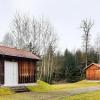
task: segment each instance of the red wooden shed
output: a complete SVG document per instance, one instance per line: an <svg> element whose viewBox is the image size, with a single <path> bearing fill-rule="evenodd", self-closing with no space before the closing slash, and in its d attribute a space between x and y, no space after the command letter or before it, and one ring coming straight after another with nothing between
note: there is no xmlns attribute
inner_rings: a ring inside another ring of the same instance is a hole
<svg viewBox="0 0 100 100"><path fill-rule="evenodd" d="M0 46L0 85L9 86L13 86L21 84L35 83L35 77L36 75L35 76L36 63L39 59L38 57L30 52L27 51L14 48L7 47L3 46Z"/></svg>
<svg viewBox="0 0 100 100"><path fill-rule="evenodd" d="M93 63L91 64L85 68L86 72L86 79L89 80L100 80L100 64Z"/></svg>

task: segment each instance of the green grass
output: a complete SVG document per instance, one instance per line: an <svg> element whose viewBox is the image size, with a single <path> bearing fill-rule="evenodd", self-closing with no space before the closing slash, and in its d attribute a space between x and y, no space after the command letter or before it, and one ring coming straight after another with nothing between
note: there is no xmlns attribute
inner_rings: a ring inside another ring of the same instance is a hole
<svg viewBox="0 0 100 100"><path fill-rule="evenodd" d="M93 86L100 86L100 82L92 82L84 80L79 82L73 83L60 84L56 85L51 85L45 82L39 80L38 79L37 84L36 86L27 86L28 89L32 91L39 92L43 92L54 91L65 90L69 90L77 88L81 88Z"/></svg>
<svg viewBox="0 0 100 100"><path fill-rule="evenodd" d="M0 87L0 95L9 95L14 93L10 88L4 87Z"/></svg>
<svg viewBox="0 0 100 100"><path fill-rule="evenodd" d="M57 100L100 100L100 91L96 91L94 92L90 92L82 94L80 94L72 96L64 97Z"/></svg>
<svg viewBox="0 0 100 100"><path fill-rule="evenodd" d="M75 83L70 83L57 85L52 85L52 87L55 87L59 89L66 89L70 90L68 89L80 88L94 86L100 86L100 82L95 82L83 80L84 81L80 81Z"/></svg>

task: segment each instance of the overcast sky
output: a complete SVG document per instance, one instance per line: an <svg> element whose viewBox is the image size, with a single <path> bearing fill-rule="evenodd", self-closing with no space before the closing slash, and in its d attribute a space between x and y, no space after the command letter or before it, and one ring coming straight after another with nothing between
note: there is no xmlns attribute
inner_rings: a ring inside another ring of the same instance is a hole
<svg viewBox="0 0 100 100"><path fill-rule="evenodd" d="M42 15L48 18L52 24L55 28L57 32L59 39L58 46L60 50L64 51L65 48L67 48L70 50L80 48L82 47L82 43L81 38L82 32L80 29L80 24L82 19L86 18L94 20L94 26L91 32L91 42L93 45L93 42L97 33L100 33L100 0L0 0L0 39L1 41L5 33L7 33L9 30L9 26L17 10L23 13L27 13L31 15L32 16L39 17Z"/></svg>

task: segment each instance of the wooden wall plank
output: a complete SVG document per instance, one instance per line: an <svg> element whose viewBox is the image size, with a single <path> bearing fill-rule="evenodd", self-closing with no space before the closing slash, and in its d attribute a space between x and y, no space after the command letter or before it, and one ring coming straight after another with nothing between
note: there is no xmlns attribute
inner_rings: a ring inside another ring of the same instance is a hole
<svg viewBox="0 0 100 100"><path fill-rule="evenodd" d="M35 67L35 64L31 61L19 61L19 75L20 79L19 77L19 83L33 83L35 79L35 76L34 78L35 74L35 69L34 71Z"/></svg>

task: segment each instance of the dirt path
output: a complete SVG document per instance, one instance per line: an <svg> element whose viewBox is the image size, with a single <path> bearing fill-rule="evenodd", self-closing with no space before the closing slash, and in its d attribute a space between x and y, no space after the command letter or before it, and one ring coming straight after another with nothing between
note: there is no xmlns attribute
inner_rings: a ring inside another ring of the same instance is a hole
<svg viewBox="0 0 100 100"><path fill-rule="evenodd" d="M4 96L0 96L0 100L54 100L58 98L60 98L66 96L76 95L77 94L84 93L97 90L100 90L100 86L91 86L93 87L79 88L71 90L67 90L69 91L65 90L59 91L45 92L33 92L19 93L12 95Z"/></svg>
<svg viewBox="0 0 100 100"><path fill-rule="evenodd" d="M100 86L91 86L93 87L82 88L74 89L66 92L69 94L69 96L82 93L93 91L100 90Z"/></svg>

